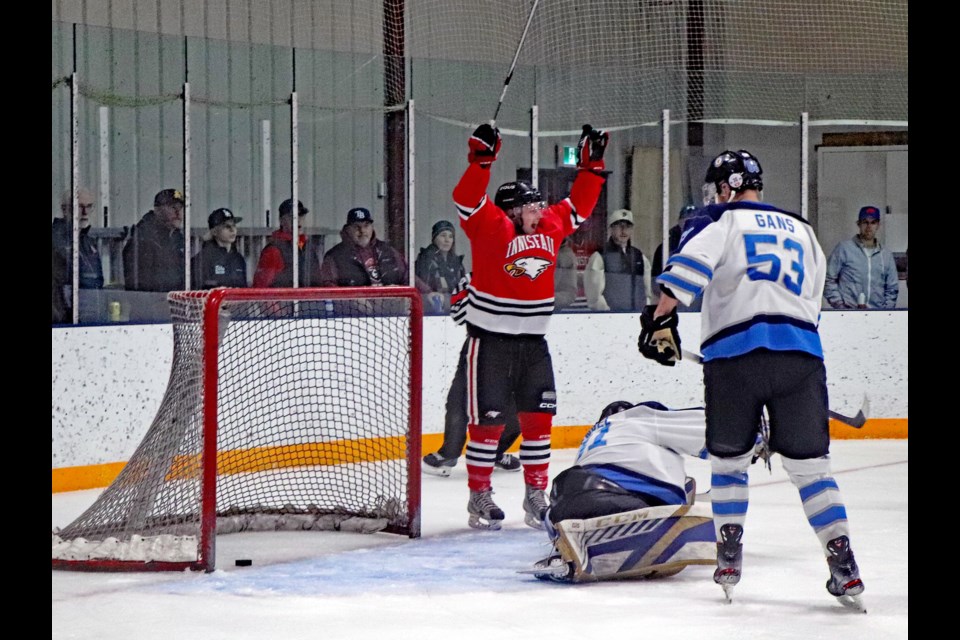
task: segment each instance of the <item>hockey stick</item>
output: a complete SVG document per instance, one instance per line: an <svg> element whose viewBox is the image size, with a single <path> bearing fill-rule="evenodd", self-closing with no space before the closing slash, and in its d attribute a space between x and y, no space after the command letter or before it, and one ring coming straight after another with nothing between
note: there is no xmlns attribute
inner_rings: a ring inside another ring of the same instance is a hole
<svg viewBox="0 0 960 640"><path fill-rule="evenodd" d="M866 422L869 411L869 398L865 393L863 401L860 409L856 415L851 417L832 410L828 409L828 413L830 417L848 426L855 428L862 428ZM681 348L682 358L702 365L703 360L701 355Z"/></svg>
<svg viewBox="0 0 960 640"><path fill-rule="evenodd" d="M495 126L496 120L503 102L509 84L512 78L518 58L529 28L535 11L540 0L534 0L534 2L524 28L502 89L498 103L493 117L490 123L491 127Z"/></svg>

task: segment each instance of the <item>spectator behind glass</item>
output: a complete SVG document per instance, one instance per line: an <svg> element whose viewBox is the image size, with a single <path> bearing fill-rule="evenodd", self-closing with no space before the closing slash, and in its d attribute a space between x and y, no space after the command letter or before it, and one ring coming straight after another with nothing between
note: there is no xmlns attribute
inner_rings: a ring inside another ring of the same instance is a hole
<svg viewBox="0 0 960 640"><path fill-rule="evenodd" d="M192 289L209 289L217 287L229 287L240 288L247 287L247 274L246 261L236 248L237 224L243 219L234 215L230 209L218 208L209 215L208 220L209 233L205 237L201 248L192 259L191 269Z"/></svg>
<svg viewBox="0 0 960 640"><path fill-rule="evenodd" d="M52 324L58 324L68 322L72 319L72 310L64 296L64 288L66 285L66 275L64 262L57 250L56 244L52 242Z"/></svg>
<svg viewBox="0 0 960 640"><path fill-rule="evenodd" d="M674 255L677 250L685 221L697 216L698 208L693 205L686 205L680 210L678 222L669 229L668 236L669 256ZM660 299L660 287L656 280L663 270L663 246L661 242L657 247L654 253L651 272L651 292L654 303ZM678 304L679 311L701 311L702 297L697 297L690 306Z"/></svg>
<svg viewBox="0 0 960 640"><path fill-rule="evenodd" d="M257 266L253 278L253 287L262 288L270 288L293 287L293 199L287 199L279 205L279 229L274 231L260 254ZM315 282L315 276L319 266L315 252L303 232L303 218L309 211L298 199L297 206L299 219L298 260L298 276L299 286L309 286Z"/></svg>
<svg viewBox="0 0 960 640"><path fill-rule="evenodd" d="M437 313L448 313L450 306L450 292L466 274L463 264L463 256L455 253L455 228L448 220L440 220L432 226L432 241L430 245L421 249L415 261L415 274L432 292L425 294L425 308Z"/></svg>
<svg viewBox="0 0 960 640"><path fill-rule="evenodd" d="M101 289L104 283L103 267L96 240L89 236L91 225L90 216L94 206L94 197L88 189L82 187L78 189L79 227L79 267L78 271L79 289ZM72 190L67 190L62 193L60 206L62 217L54 219L52 223L52 238L54 250L63 263L65 290L63 294L69 297L72 284L72 272L73 260L72 256L73 242Z"/></svg>
<svg viewBox="0 0 960 640"><path fill-rule="evenodd" d="M345 225L341 230L341 241L325 253L320 270L320 287L350 287L363 286L406 285L410 279L407 264L399 251L387 243L376 238L371 211L363 207L355 207L348 211ZM417 278L417 288L422 293L430 293L430 288L422 281Z"/></svg>
<svg viewBox="0 0 960 640"><path fill-rule="evenodd" d="M184 199L182 192L176 189L169 188L156 193L153 209L144 214L140 221L131 228L131 234L122 251L125 285L126 290L165 292L184 289L185 281L184 235L181 230Z"/></svg>
<svg viewBox="0 0 960 640"><path fill-rule="evenodd" d="M900 289L895 260L892 252L882 246L877 237L880 221L880 210L874 206L865 206L860 209L858 220L859 233L852 238L842 241L835 247L828 260L824 293L827 302L835 309L894 309Z"/></svg>
<svg viewBox="0 0 960 640"><path fill-rule="evenodd" d="M634 225L632 212L625 209L618 209L609 216L609 238L602 248L590 256L584 274L584 285L588 308L597 311L608 311L641 310L647 303L651 268L648 261L640 249L631 244Z"/></svg>
<svg viewBox="0 0 960 640"><path fill-rule="evenodd" d="M556 257L554 311L566 309L571 306L576 300L578 292L578 272L576 264L576 256L572 248L571 236L567 236L561 244Z"/></svg>

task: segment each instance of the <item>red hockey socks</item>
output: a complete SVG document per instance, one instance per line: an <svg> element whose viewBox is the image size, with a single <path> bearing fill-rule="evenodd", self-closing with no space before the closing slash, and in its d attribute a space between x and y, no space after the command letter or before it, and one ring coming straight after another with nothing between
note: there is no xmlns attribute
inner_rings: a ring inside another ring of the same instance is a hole
<svg viewBox="0 0 960 640"><path fill-rule="evenodd" d="M544 413L519 412L518 417L521 429L522 441L520 448L520 459L523 466L525 484L546 491L549 478L548 473L551 445L552 415Z"/></svg>
<svg viewBox="0 0 960 640"><path fill-rule="evenodd" d="M473 491L481 491L491 488L491 478L496 458L496 452L499 439L504 428L504 424L483 426L470 423L468 427L468 440L466 448L466 461L468 476L468 488Z"/></svg>

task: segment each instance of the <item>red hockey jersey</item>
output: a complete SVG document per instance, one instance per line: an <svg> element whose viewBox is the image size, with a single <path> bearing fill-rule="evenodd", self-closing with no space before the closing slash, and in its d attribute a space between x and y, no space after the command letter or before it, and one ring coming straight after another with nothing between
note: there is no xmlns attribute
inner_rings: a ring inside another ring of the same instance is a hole
<svg viewBox="0 0 960 640"><path fill-rule="evenodd" d="M453 199L459 213L460 224L471 244L473 268L465 305L465 321L485 330L509 335L524 334L545 335L554 307L554 282L556 257L563 239L574 232L591 214L599 197L605 178L589 171L579 171L567 198L544 209L541 219L533 234L518 233L512 220L486 196L491 171L471 163L453 191Z"/></svg>

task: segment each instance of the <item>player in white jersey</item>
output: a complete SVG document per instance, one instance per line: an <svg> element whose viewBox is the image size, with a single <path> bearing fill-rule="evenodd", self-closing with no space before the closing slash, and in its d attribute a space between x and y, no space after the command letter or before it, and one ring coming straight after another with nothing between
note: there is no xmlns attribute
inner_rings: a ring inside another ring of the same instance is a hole
<svg viewBox="0 0 960 640"><path fill-rule="evenodd" d="M582 441L573 465L555 477L551 489L551 504L544 523L554 545L553 553L526 572L543 579L574 582L671 575L691 564L715 564L716 540L709 505L694 505L695 482L685 474L684 456L706 458L704 409L700 407L672 410L653 400L635 405L623 400L609 404Z"/></svg>
<svg viewBox="0 0 960 640"><path fill-rule="evenodd" d="M713 577L729 598L741 577L743 528L748 504L748 470L762 411L769 412L769 449L782 455L783 467L799 491L806 517L821 543L830 572L826 590L846 605L863 609L859 595L864 588L850 545L846 510L829 464L828 394L818 325L827 261L811 226L799 216L762 202L762 170L758 160L746 150L725 151L712 160L704 180L705 209L685 225L678 248L657 280L664 294L657 305L644 308L638 345L643 356L671 367L681 356L676 307L703 294L701 341L705 390L706 442L712 469L711 497L717 542L717 569Z"/></svg>

